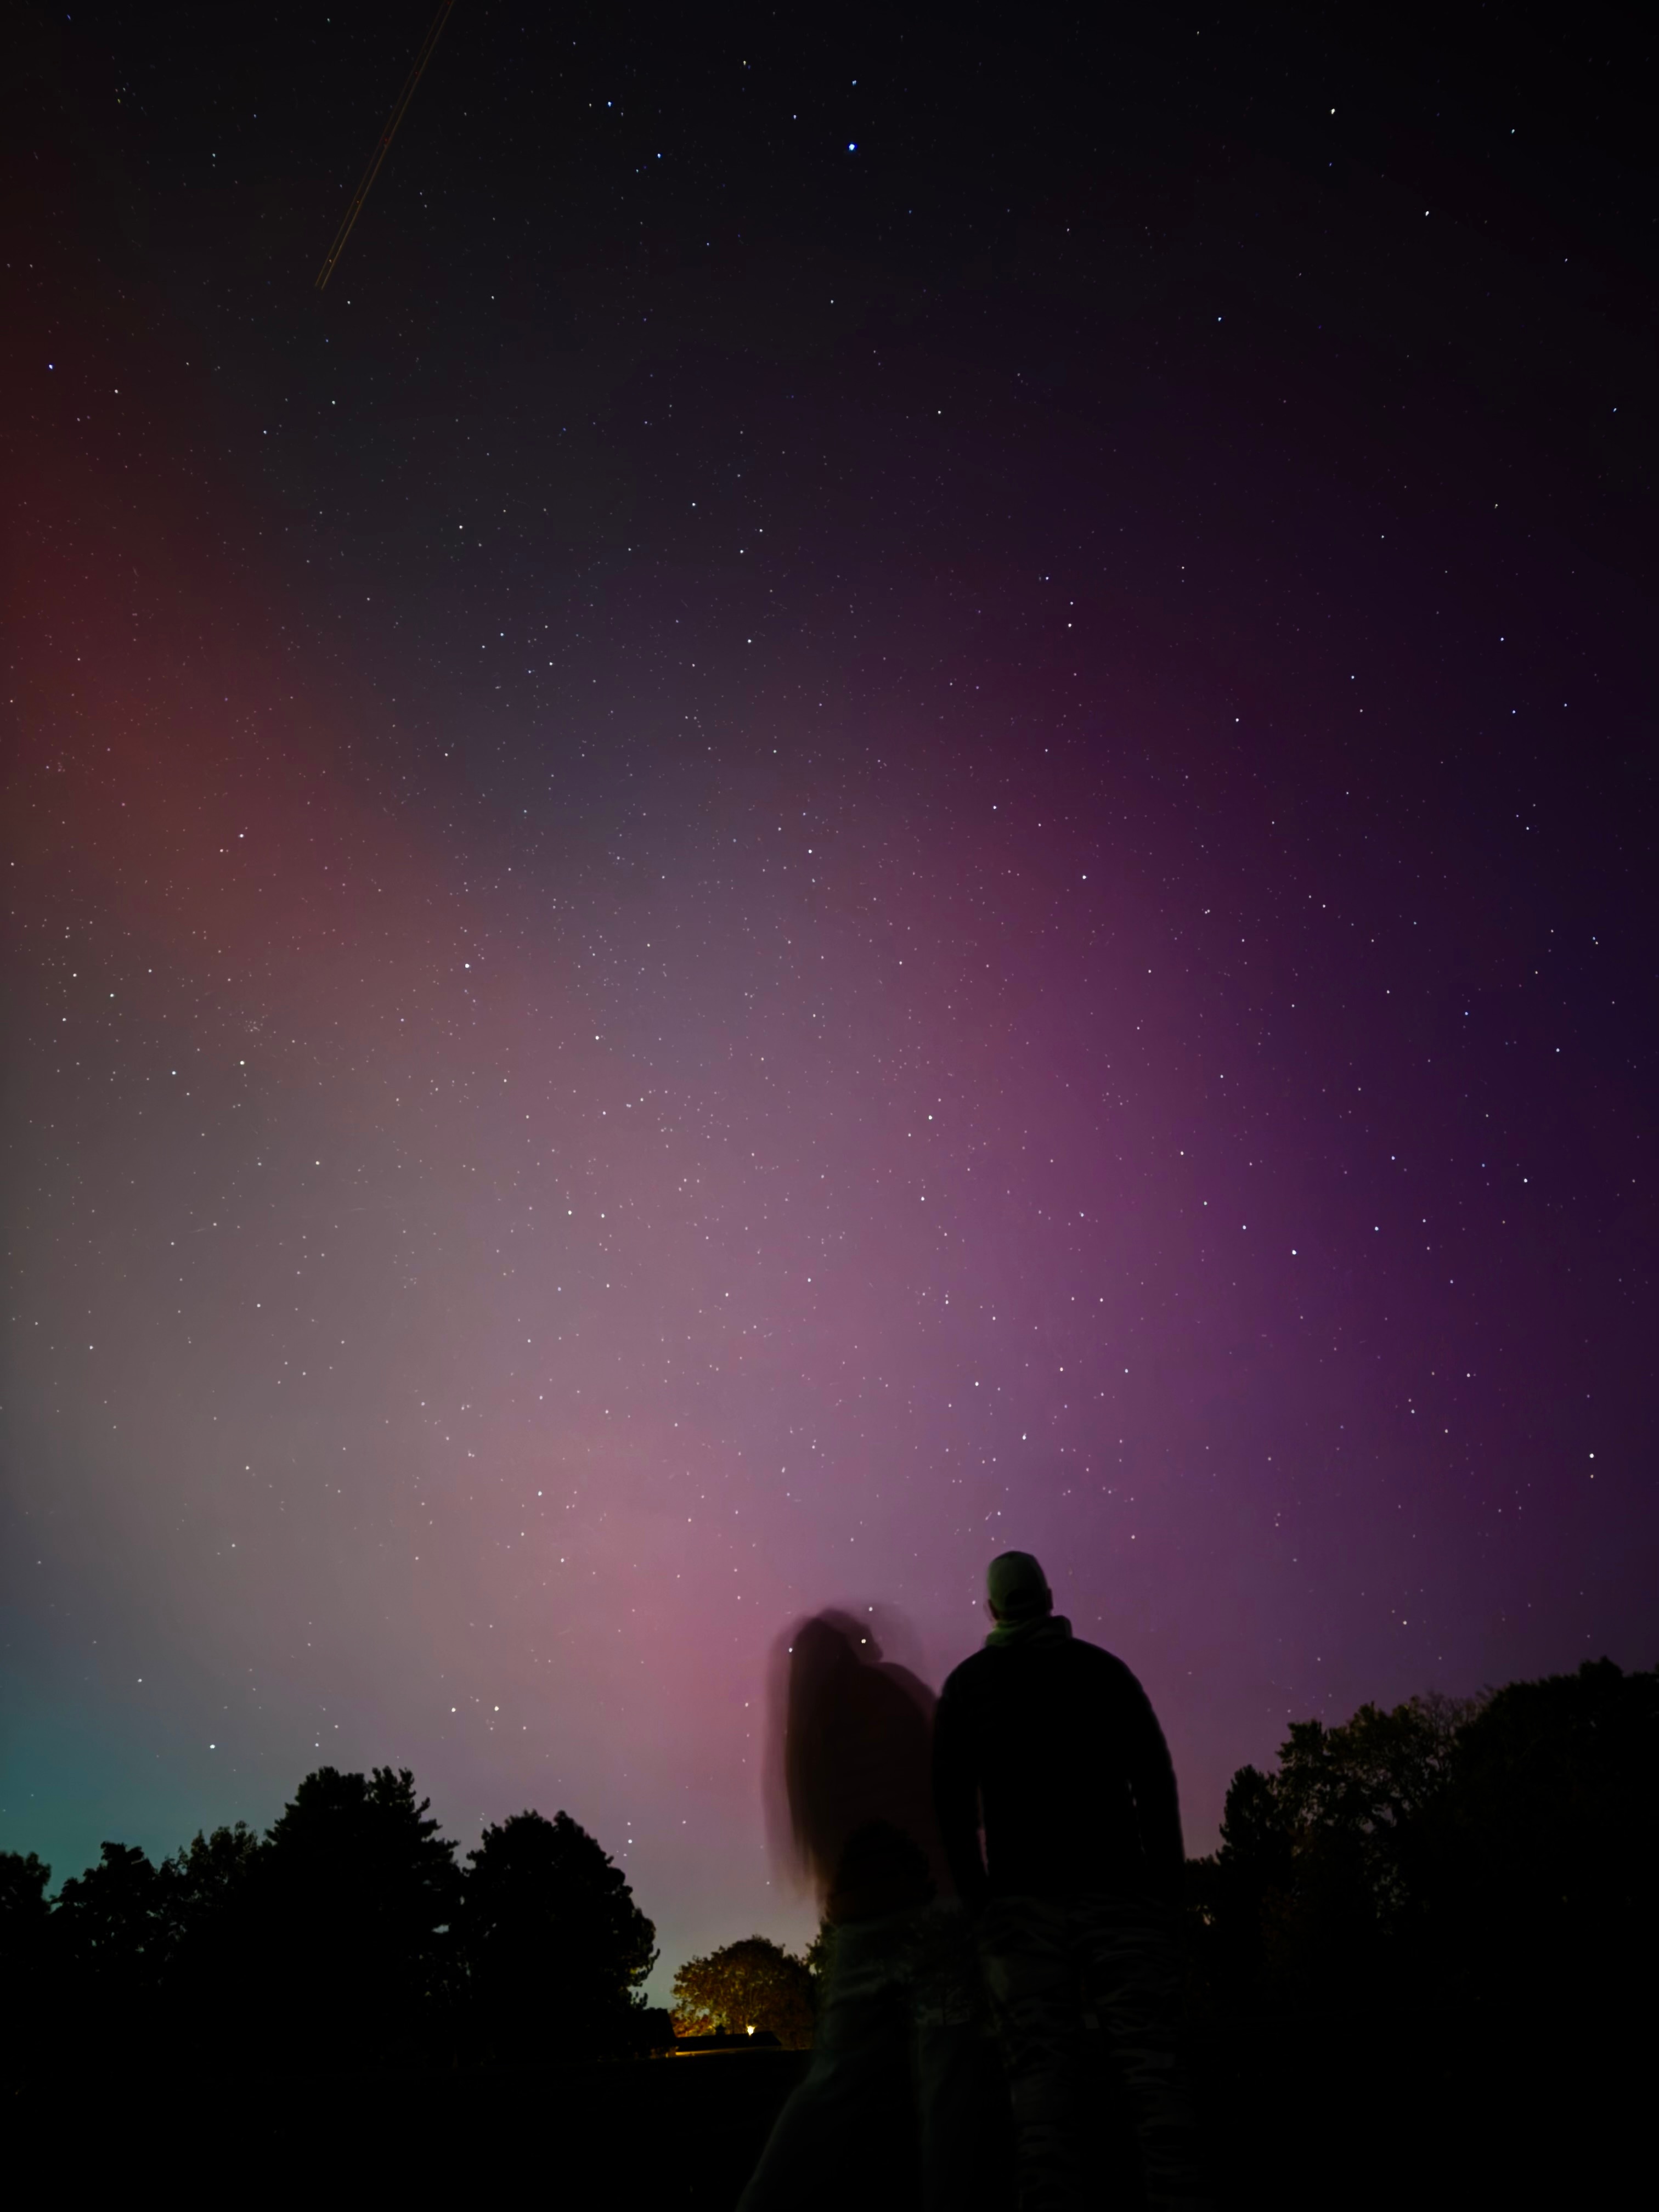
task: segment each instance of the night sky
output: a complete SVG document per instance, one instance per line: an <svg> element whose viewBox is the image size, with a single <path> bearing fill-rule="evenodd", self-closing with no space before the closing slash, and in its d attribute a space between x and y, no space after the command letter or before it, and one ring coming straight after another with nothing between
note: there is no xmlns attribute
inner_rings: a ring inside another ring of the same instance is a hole
<svg viewBox="0 0 1659 2212"><path fill-rule="evenodd" d="M300 8L27 10L13 64L3 331L7 654L3 1770L0 1842L76 1872L110 1836L160 1852L222 1820L269 1821L310 1767L408 1764L461 1844L514 1810L566 1808L620 1859L674 1965L753 1927L794 1941L811 1911L769 1882L758 1770L773 1639L810 1607L874 1605L890 1650L934 1682L978 1642L988 1557L1035 1549L1072 1620L1138 1671L1167 1727L1193 1850L1210 1848L1231 1770L1270 1759L1290 1719L1659 1651L1653 1416L1656 1093L1652 191L1637 19L1316 10L1115 19L1024 9L684 14L459 3L329 288L313 281L429 19L431 3Z"/></svg>

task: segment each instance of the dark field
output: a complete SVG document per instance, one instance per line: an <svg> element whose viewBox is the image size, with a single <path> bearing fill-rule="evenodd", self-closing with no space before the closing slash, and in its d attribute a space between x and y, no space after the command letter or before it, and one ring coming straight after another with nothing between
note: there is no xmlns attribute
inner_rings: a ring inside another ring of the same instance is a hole
<svg viewBox="0 0 1659 2212"><path fill-rule="evenodd" d="M805 2054L712 2053L559 2071L543 2069L191 2081L87 2065L60 2082L14 2093L9 2165L33 2166L81 2195L206 2190L232 2201L487 2202L511 2196L645 2212L730 2212L782 2100L807 2064ZM1264 2023L1197 2039L1191 2065L1223 2205L1277 2209L1454 2203L1579 2204L1617 2181L1647 2099L1636 2053L1615 2065L1601 2047L1554 2051L1531 2038L1500 2057L1442 2023L1407 2036L1330 2021ZM1140 2201L1133 2160L1109 2069L1102 2063L1097 2106L1102 2206L1132 2208ZM841 2198L848 2212L881 2212L915 2200L902 2173L883 2182L866 2169ZM1012 2204L1012 2192L993 2188L987 2201Z"/></svg>

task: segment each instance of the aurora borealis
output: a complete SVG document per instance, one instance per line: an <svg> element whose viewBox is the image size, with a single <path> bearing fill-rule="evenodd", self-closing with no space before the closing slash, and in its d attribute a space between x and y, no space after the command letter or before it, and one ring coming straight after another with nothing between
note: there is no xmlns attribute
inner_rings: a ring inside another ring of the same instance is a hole
<svg viewBox="0 0 1659 2212"><path fill-rule="evenodd" d="M554 30L463 1L326 295L310 278L423 21L404 15L32 18L6 342L9 669L3 1844L77 1871L106 1835L167 1850L204 1822L270 1819L308 1766L408 1764L462 1842L520 1806L568 1809L622 1860L672 1965L756 1926L793 1940L808 1911L769 1888L756 1764L772 1639L810 1607L872 1604L934 1685L979 1634L984 1561L1010 1544L1040 1554L1065 1612L1140 1674L1170 1735L1193 1849L1209 1847L1228 1775L1301 1717L1613 1658L1653 1663L1653 744L1644 647L1650 308L1602 76L1548 109L1544 48L1489 83L1472 58L1264 19L1258 44L1202 18L1109 40L988 15L661 27L580 8Z"/></svg>

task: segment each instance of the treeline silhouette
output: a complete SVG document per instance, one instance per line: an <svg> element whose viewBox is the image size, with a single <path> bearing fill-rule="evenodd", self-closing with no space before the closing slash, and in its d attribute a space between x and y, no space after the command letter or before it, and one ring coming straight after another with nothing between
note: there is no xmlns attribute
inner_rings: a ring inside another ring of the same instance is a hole
<svg viewBox="0 0 1659 2212"><path fill-rule="evenodd" d="M646 2009L641 1987L656 1960L654 1929L602 1846L568 1816L525 1812L489 1828L462 1863L404 1770L351 1774L325 1767L308 1776L263 1838L242 1823L202 1834L160 1864L119 1842L49 1899L50 1869L32 1854L0 1853L0 2015L7 2078L15 2086L94 2037L112 2063L306 2070L526 2064L637 2054L669 2039L669 2014ZM1229 1787L1219 1850L1187 1864L1190 2008L1200 2034L1279 2017L1485 2021L1511 2044L1550 2022L1617 2018L1659 1962L1659 1670L1626 1674L1607 1660L1469 1701L1419 1698L1387 1712L1367 1705L1343 1725L1293 1724L1273 1772L1242 1767ZM798 2047L810 2039L811 1966L758 1938L769 1979L760 1988L748 1944L687 1964L675 1990L683 2028L755 2022ZM788 1966L787 2017L771 2018L780 1960Z"/></svg>
<svg viewBox="0 0 1659 2212"><path fill-rule="evenodd" d="M1310 1720L1292 1726L1273 1773L1243 1767L1228 1790L1219 1850L1187 1864L1187 1905L1194 2009L1200 2020L1286 2013L1481 2016L1491 2028L1533 2034L1543 2021L1591 2021L1651 1982L1659 1948L1659 1669L1627 1674L1604 1659L1570 1674L1514 1684L1473 1701L1419 1697L1388 1712L1368 1705L1340 1727Z"/></svg>
<svg viewBox="0 0 1659 2212"><path fill-rule="evenodd" d="M639 1989L655 1961L654 1931L609 1855L571 1818L526 1812L490 1827L461 1865L405 1769L348 1774L326 1766L309 1775L263 1838L241 1822L204 1834L158 1865L133 1846L106 1842L99 1862L47 1899L50 1870L35 1855L0 1854L0 1964L9 2076L30 2073L53 2051L86 2045L88 2033L124 2069L158 2056L281 2069L526 2062L625 2053L663 2038L666 2016L647 2012Z"/></svg>

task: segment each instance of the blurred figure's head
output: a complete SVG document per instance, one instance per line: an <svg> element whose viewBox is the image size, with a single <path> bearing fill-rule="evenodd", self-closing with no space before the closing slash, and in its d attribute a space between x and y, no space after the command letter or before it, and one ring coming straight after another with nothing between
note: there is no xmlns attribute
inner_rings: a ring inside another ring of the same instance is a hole
<svg viewBox="0 0 1659 2212"><path fill-rule="evenodd" d="M883 1658L871 1621L828 1610L799 1623L775 1655L768 1785L769 1812L775 1854L783 1865L810 1883L828 1917L854 1920L921 1902L943 1878L943 1861L933 1813L930 1771L933 1694L915 1675Z"/></svg>
<svg viewBox="0 0 1659 2212"><path fill-rule="evenodd" d="M1012 1550L995 1558L988 1570L988 1596L989 1611L996 1620L1013 1624L1038 1619L1052 1612L1053 1596L1040 1564L1032 1554Z"/></svg>

